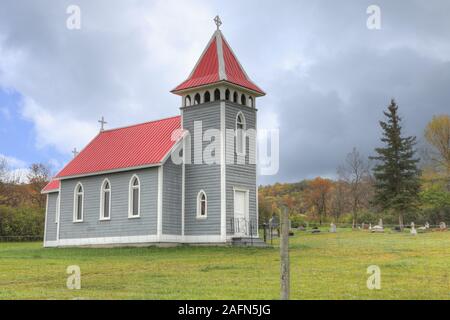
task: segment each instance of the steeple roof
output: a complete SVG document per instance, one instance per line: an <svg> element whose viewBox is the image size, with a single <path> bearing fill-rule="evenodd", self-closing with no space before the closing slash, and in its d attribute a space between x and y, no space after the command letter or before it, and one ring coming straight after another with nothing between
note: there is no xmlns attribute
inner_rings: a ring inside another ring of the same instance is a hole
<svg viewBox="0 0 450 320"><path fill-rule="evenodd" d="M220 30L216 30L193 70L187 79L171 91L176 94L182 91L198 87L212 84L224 81L243 87L254 92L259 95L266 95L257 85L252 82L242 67L225 38Z"/></svg>

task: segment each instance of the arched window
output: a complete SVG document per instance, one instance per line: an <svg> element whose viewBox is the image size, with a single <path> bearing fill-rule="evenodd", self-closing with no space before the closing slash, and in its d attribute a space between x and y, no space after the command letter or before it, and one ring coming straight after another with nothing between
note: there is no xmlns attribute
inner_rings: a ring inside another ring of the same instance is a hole
<svg viewBox="0 0 450 320"><path fill-rule="evenodd" d="M233 97L233 101L234 103L238 103L238 93L236 92L234 92Z"/></svg>
<svg viewBox="0 0 450 320"><path fill-rule="evenodd" d="M131 178L130 182L129 191L129 218L135 218L140 217L140 182L139 177L135 175Z"/></svg>
<svg viewBox="0 0 450 320"><path fill-rule="evenodd" d="M200 94L198 93L197 93L194 98L194 105L196 105L200 104L201 100Z"/></svg>
<svg viewBox="0 0 450 320"><path fill-rule="evenodd" d="M245 137L246 123L245 118L242 112L237 113L236 122L236 153L239 154L245 154Z"/></svg>
<svg viewBox="0 0 450 320"><path fill-rule="evenodd" d="M197 218L206 218L207 216L207 200L206 193L202 190L198 193L197 200Z"/></svg>
<svg viewBox="0 0 450 320"><path fill-rule="evenodd" d="M83 187L81 183L78 183L75 188L74 191L74 204L73 221L76 222L81 222L83 221L83 217L84 197L84 191Z"/></svg>
<svg viewBox="0 0 450 320"><path fill-rule="evenodd" d="M244 94L242 94L241 97L241 103L242 105L246 105L246 98Z"/></svg>
<svg viewBox="0 0 450 320"><path fill-rule="evenodd" d="M214 101L216 101L220 100L220 90L218 89L217 88L214 92Z"/></svg>
<svg viewBox="0 0 450 320"><path fill-rule="evenodd" d="M206 91L204 95L204 101L205 103L210 102L211 98L210 93L209 91Z"/></svg>
<svg viewBox="0 0 450 320"><path fill-rule="evenodd" d="M248 106L252 108L254 107L254 102L253 97L249 97L248 102Z"/></svg>
<svg viewBox="0 0 450 320"><path fill-rule="evenodd" d="M188 94L185 99L185 106L191 106L191 98Z"/></svg>
<svg viewBox="0 0 450 320"><path fill-rule="evenodd" d="M111 215L111 185L108 179L105 179L101 187L101 195L100 200L101 198L100 207L100 220L109 220Z"/></svg>
<svg viewBox="0 0 450 320"><path fill-rule="evenodd" d="M225 94L225 100L228 101L230 100L230 93L229 89L226 89Z"/></svg>

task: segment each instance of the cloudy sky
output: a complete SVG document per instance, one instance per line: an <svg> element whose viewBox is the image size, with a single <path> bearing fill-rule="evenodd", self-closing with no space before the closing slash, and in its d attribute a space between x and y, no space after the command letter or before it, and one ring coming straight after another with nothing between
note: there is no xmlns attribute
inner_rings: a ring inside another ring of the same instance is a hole
<svg viewBox="0 0 450 320"><path fill-rule="evenodd" d="M450 2L445 0L435 1L325 1L209 1L205 0L103 1L2 0L0 4L0 155L6 156L13 170L23 168L34 162L48 163L56 171L69 160L74 147L81 149L98 131L98 119L104 114L110 128L179 114L180 99L168 92L187 77L215 29L212 19L219 13L223 22L222 30L250 77L269 94L258 101L260 128L280 128L280 170L278 175L260 178L260 183L292 181L319 176L333 176L346 155L354 146L368 156L377 145L380 132L378 122L391 97L396 97L404 122L405 133L421 137L425 125L433 114L450 113ZM76 4L81 8L81 30L70 30L66 27L67 7ZM374 4L381 8L381 30L367 29L367 7Z"/></svg>

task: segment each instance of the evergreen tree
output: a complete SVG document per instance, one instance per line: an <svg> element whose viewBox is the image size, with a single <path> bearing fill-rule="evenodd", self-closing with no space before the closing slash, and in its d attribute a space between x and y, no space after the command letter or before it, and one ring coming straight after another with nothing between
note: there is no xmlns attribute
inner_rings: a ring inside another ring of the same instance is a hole
<svg viewBox="0 0 450 320"><path fill-rule="evenodd" d="M403 216L408 210L412 210L416 208L418 203L420 187L419 175L420 175L417 165L419 159L415 158L415 152L414 147L416 143L416 137L402 137L400 124L401 119L398 115L398 107L393 98L387 110L383 113L387 118L386 122L380 120L380 125L383 130L383 134L381 140L384 144L384 147L374 149L378 155L370 158L377 161L377 163L373 170L375 180L375 194L374 203L378 206L385 210L392 210L398 215L400 227L403 229Z"/></svg>

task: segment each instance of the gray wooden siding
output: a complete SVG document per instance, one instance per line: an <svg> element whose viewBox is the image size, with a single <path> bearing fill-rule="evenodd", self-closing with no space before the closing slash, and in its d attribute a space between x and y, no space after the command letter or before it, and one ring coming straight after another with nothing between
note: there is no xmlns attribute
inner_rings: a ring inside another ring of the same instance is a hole
<svg viewBox="0 0 450 320"><path fill-rule="evenodd" d="M194 121L202 121L203 131L210 129L215 129L220 130L220 102L212 102L199 105L183 108L183 127L191 132L192 146L191 150L192 164L186 165L185 170L185 235L220 235L221 200L220 185L220 165L194 164ZM207 219L197 219L196 215L197 197L200 190L204 190L207 196ZM210 142L202 142L203 150Z"/></svg>
<svg viewBox="0 0 450 320"><path fill-rule="evenodd" d="M149 168L140 170L66 180L62 180L61 184L60 231L60 239L69 239L126 236L135 236L152 235L156 234L157 228L157 205L158 173L157 168ZM132 219L128 219L128 206L129 184L131 177L136 173L140 179L141 195L140 218ZM100 221L100 191L102 183L106 177L109 179L111 186L111 220L107 221ZM83 184L84 192L84 221L80 223L73 223L73 212L74 188L79 181Z"/></svg>
<svg viewBox="0 0 450 320"><path fill-rule="evenodd" d="M249 144L249 140L247 137L246 150L246 157L245 164L237 164L234 142L227 139L226 144L226 149L227 157L231 155L234 160L233 164L226 164L226 205L227 235L232 233L231 221L234 217L234 187L238 188L249 189L249 217L255 221L257 220L256 189L256 165L252 164L249 164L249 158L248 156L250 151ZM243 113L245 117L247 129L256 129L256 110L251 108L228 102L227 101L226 110L226 129L235 129L236 118L239 111Z"/></svg>
<svg viewBox="0 0 450 320"><path fill-rule="evenodd" d="M48 200L47 204L46 221L46 234L45 241L55 241L56 239L57 225L56 221L56 217L57 203L58 194L57 192L55 193L51 193L47 194Z"/></svg>
<svg viewBox="0 0 450 320"><path fill-rule="evenodd" d="M177 165L173 163L171 157L163 164L163 196L162 219L162 233L166 235L181 235L182 231L182 214L181 210L182 200L182 165Z"/></svg>

